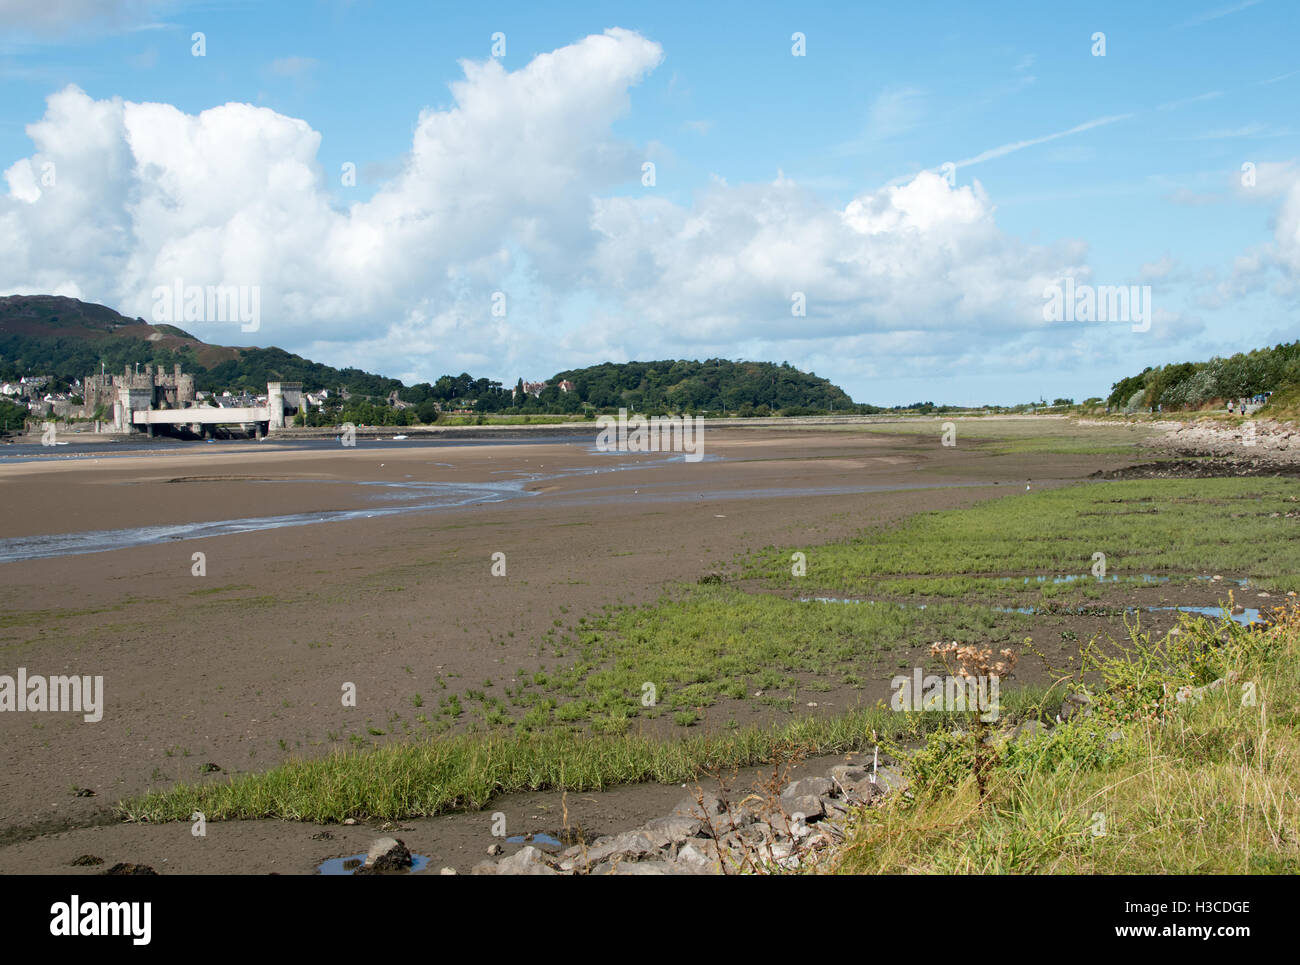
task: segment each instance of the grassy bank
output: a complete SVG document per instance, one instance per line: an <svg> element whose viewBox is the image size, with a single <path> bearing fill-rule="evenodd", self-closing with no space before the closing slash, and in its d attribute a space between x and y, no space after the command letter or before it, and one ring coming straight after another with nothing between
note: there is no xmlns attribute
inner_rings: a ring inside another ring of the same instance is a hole
<svg viewBox="0 0 1300 965"><path fill-rule="evenodd" d="M1300 573L1300 483L1290 479L1234 479L1112 481L1022 494L961 510L920 514L889 528L870 531L853 540L805 549L807 576L792 576L789 550L770 549L750 562L746 573L784 587L812 588L858 595L963 597L999 601L1101 599L1109 585L1090 579L1095 553L1104 553L1107 577L1140 581L1146 576L1163 576L1175 581L1216 574L1244 577L1264 589L1291 589ZM1068 582L1050 582L1061 576L1086 577Z"/></svg>
<svg viewBox="0 0 1300 965"><path fill-rule="evenodd" d="M467 415L447 415L439 416L436 426L499 425L503 426L526 425L549 425L591 421L581 414L531 414L509 415L497 414Z"/></svg>
<svg viewBox="0 0 1300 965"><path fill-rule="evenodd" d="M400 819L482 808L500 793L548 790L593 791L621 784L649 781L678 783L695 780L703 770L764 764L777 756L838 753L872 747L872 735L897 737L919 733L913 720L874 708L820 721L804 717L779 727L746 729L722 736L700 736L667 741L632 735L580 735L566 729L537 734L505 731L457 736L415 744L396 744L367 752L340 752L323 759L292 762L260 774L237 777L228 783L181 786L122 803L118 811L130 821L188 820L198 810L209 820L264 818L326 822L347 818Z"/></svg>
<svg viewBox="0 0 1300 965"><path fill-rule="evenodd" d="M913 793L860 812L845 844L826 857L819 870L855 874L924 873L963 874L1010 873L1113 874L1300 873L1300 639L1300 610L1292 608L1273 630L1252 633L1233 624L1186 620L1178 633L1159 640L1133 633L1124 655L1093 659L1102 681L1090 717L1077 716L1042 735L995 745L982 798L973 773L976 733L935 732L906 765ZM1182 703L1176 696L1183 687L1206 687Z"/></svg>

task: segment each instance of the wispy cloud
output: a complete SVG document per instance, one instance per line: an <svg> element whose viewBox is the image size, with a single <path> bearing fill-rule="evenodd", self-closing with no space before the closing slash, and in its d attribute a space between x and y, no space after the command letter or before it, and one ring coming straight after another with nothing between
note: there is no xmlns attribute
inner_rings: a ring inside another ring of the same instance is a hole
<svg viewBox="0 0 1300 965"><path fill-rule="evenodd" d="M1224 95L1222 91L1212 91L1206 93L1169 102L1165 104L1159 105L1157 109L1163 111L1175 110L1188 105L1215 99Z"/></svg>
<svg viewBox="0 0 1300 965"><path fill-rule="evenodd" d="M903 86L886 89L877 96L871 107L869 117L868 138L873 141L886 140L908 132L914 128L922 112L922 91L913 87Z"/></svg>
<svg viewBox="0 0 1300 965"><path fill-rule="evenodd" d="M1221 140L1254 137L1281 137L1290 136L1291 130L1283 128L1273 128L1261 123L1254 123L1235 128L1211 130L1198 135L1193 135L1189 140Z"/></svg>
<svg viewBox="0 0 1300 965"><path fill-rule="evenodd" d="M1135 114L1127 113L1126 114L1105 116L1088 121L1066 130L1035 138L1009 143L990 149L970 158L956 162L956 167L965 167L1004 156L1010 153L1096 128L1132 118Z"/></svg>
<svg viewBox="0 0 1300 965"><path fill-rule="evenodd" d="M1263 81L1258 82L1258 86L1270 85L1300 74L1300 70L1294 70Z"/></svg>
<svg viewBox="0 0 1300 965"><path fill-rule="evenodd" d="M270 65L270 70L277 75L297 78L306 77L318 66L319 62L313 58L298 56L289 56L276 59Z"/></svg>
<svg viewBox="0 0 1300 965"><path fill-rule="evenodd" d="M1178 25L1176 29L1198 26L1236 13L1259 4L1263 0L1240 0L1242 1L1225 7L1204 12Z"/></svg>

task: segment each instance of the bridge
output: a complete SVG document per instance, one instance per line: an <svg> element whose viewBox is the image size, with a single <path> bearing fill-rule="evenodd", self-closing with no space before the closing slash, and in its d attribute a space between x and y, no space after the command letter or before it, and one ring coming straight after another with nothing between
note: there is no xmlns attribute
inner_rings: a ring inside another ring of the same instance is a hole
<svg viewBox="0 0 1300 965"><path fill-rule="evenodd" d="M144 431L153 436L158 426L190 426L198 434L205 435L205 427L221 425L254 425L257 435L265 435L271 428L284 428L303 405L302 383L268 382L267 405L261 406L223 408L209 405L174 408L152 408L145 389L119 388L119 397L114 406L114 422L120 431Z"/></svg>

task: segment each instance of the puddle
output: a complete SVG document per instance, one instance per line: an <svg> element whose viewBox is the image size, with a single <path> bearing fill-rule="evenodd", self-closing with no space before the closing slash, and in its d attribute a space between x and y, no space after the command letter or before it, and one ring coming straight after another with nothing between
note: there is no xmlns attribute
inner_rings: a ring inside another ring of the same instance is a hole
<svg viewBox="0 0 1300 965"><path fill-rule="evenodd" d="M1095 581L1101 583L1138 582L1147 583L1168 583L1171 578L1167 576L1156 576L1148 574L1143 574L1133 577L1121 577L1114 575L1102 580L1085 573L1085 575L1067 575L1051 577L1041 576L1023 578L1022 583L1026 585L1033 581L1037 583L1067 584L1079 581ZM1000 581L1012 581L1016 577L1000 577Z"/></svg>
<svg viewBox="0 0 1300 965"><path fill-rule="evenodd" d="M322 875L351 875L364 864L367 856L366 851L355 855L329 859L318 865L317 872ZM430 861L429 857L412 853L412 867L408 873L414 873L424 870L428 865Z"/></svg>
<svg viewBox="0 0 1300 965"><path fill-rule="evenodd" d="M1181 612L1198 614L1214 619L1220 618L1224 612L1223 608L1211 606L1202 607L1194 606L1179 606L1177 607L1150 607L1144 608L1144 612L1165 611L1177 610ZM1242 614L1230 614L1231 618L1236 622L1243 625L1248 625L1252 623L1263 623L1259 608L1244 608Z"/></svg>
<svg viewBox="0 0 1300 965"><path fill-rule="evenodd" d="M994 607L989 608L997 612L1035 615L1040 614L1058 616L1107 616L1119 613L1117 608L1112 611L1103 607L1084 607L1055 610L1030 607ZM927 604L916 604L835 597L800 597L799 602L876 605L881 604L922 610L927 608ZM1221 618L1226 611L1220 606L1190 606L1149 606L1140 608L1143 613L1176 611L1200 615L1213 619ZM1242 625L1262 622L1259 608L1244 608L1241 614L1228 614L1232 620ZM1139 608L1124 607L1124 613L1135 613Z"/></svg>
<svg viewBox="0 0 1300 965"><path fill-rule="evenodd" d="M558 848L567 847L564 843L556 837L543 832L515 835L506 838L507 843L528 844L535 846L548 846Z"/></svg>

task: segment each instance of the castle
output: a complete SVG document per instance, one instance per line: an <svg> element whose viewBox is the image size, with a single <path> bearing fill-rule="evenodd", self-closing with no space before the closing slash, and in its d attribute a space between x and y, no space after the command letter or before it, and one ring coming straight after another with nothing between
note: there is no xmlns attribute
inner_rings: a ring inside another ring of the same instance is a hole
<svg viewBox="0 0 1300 965"><path fill-rule="evenodd" d="M143 372L134 370L127 364L122 375L101 374L88 376L84 381L84 415L90 419L101 404L110 413L119 399L119 389L134 390L136 404L132 408L187 408L195 402L194 376L182 373L181 365L177 362L172 373L168 375L160 365L155 372L154 365L146 364ZM149 393L147 403L144 396L145 391Z"/></svg>
<svg viewBox="0 0 1300 965"><path fill-rule="evenodd" d="M101 408L112 415L110 431L123 432L143 431L153 436L157 427L188 426L191 432L204 436L216 425L251 425L260 437L272 428L283 428L304 405L301 382L268 382L266 404L225 407L196 403L194 376L182 373L180 364L176 364L171 374L147 364L141 373L127 365L122 375L90 375L84 381L84 415L92 419Z"/></svg>

